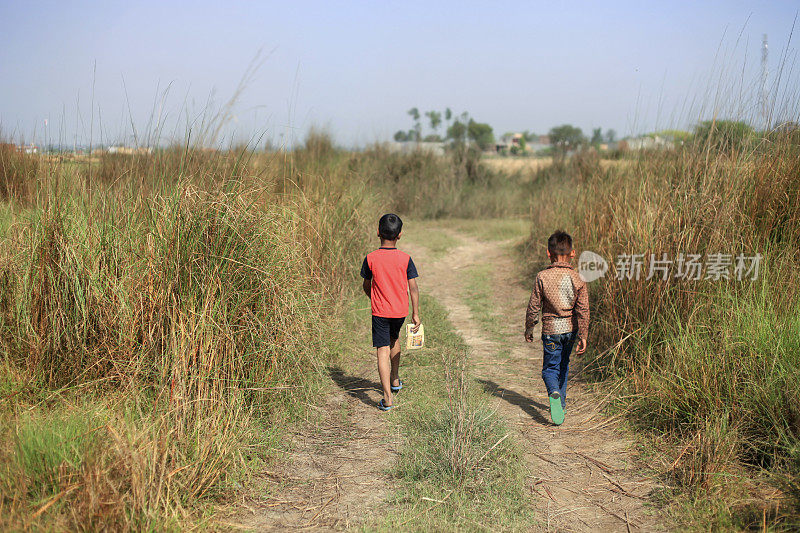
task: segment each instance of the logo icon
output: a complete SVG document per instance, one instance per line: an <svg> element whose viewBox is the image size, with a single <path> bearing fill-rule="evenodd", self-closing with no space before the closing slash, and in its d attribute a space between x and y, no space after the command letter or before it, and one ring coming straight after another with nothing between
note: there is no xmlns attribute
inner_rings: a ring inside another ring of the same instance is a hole
<svg viewBox="0 0 800 533"><path fill-rule="evenodd" d="M608 269L608 264L604 258L598 254L590 251L584 251L579 255L578 266L578 275L587 283L594 281L604 276Z"/></svg>

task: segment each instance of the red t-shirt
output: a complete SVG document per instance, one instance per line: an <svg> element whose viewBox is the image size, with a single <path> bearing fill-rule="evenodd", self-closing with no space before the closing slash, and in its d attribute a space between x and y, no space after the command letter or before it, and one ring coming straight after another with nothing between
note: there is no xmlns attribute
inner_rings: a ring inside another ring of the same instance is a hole
<svg viewBox="0 0 800 533"><path fill-rule="evenodd" d="M361 275L364 279L371 280L371 303L372 315L387 318L402 318L408 315L408 280L418 277L416 268L410 256L396 248L386 248L382 247L370 253L365 257L361 270Z"/></svg>

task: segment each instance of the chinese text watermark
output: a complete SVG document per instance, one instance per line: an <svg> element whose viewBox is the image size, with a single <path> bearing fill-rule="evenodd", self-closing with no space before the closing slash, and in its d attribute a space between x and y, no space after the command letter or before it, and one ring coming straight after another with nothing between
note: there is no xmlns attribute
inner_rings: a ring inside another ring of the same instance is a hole
<svg viewBox="0 0 800 533"><path fill-rule="evenodd" d="M696 254L682 252L671 258L668 253L654 254L618 254L614 262L614 277L618 280L649 280L654 279L667 280L671 279L682 280L754 280L758 277L762 258L760 254L751 255L722 253ZM578 262L578 273L584 281L591 282L603 277L609 269L608 263L601 255L585 250L580 256Z"/></svg>

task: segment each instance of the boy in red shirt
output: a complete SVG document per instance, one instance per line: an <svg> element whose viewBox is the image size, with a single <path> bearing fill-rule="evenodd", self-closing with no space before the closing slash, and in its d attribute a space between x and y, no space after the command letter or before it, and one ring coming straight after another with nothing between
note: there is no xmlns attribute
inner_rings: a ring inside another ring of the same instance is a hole
<svg viewBox="0 0 800 533"><path fill-rule="evenodd" d="M384 395L378 405L379 409L387 411L393 407L392 393L401 390L404 386L398 375L400 357L400 345L398 341L400 330L408 313L409 293L412 305L412 320L415 333L420 325L419 308L419 292L416 280L418 276L416 268L410 256L395 247L402 233L402 222L399 216L392 214L385 214L379 219L378 234L381 242L380 247L366 256L362 265L363 290L371 300L373 345L377 350L377 367Z"/></svg>

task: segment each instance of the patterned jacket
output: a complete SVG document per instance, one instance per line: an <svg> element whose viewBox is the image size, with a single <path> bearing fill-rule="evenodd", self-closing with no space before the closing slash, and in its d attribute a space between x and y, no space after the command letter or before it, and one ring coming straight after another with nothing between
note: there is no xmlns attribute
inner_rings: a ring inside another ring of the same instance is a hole
<svg viewBox="0 0 800 533"><path fill-rule="evenodd" d="M542 335L568 333L577 330L579 339L586 339L588 333L589 317L588 292L586 284L568 262L556 262L552 263L546 268L538 273L527 309L525 324L526 329L534 326L538 321L539 311L542 313Z"/></svg>

